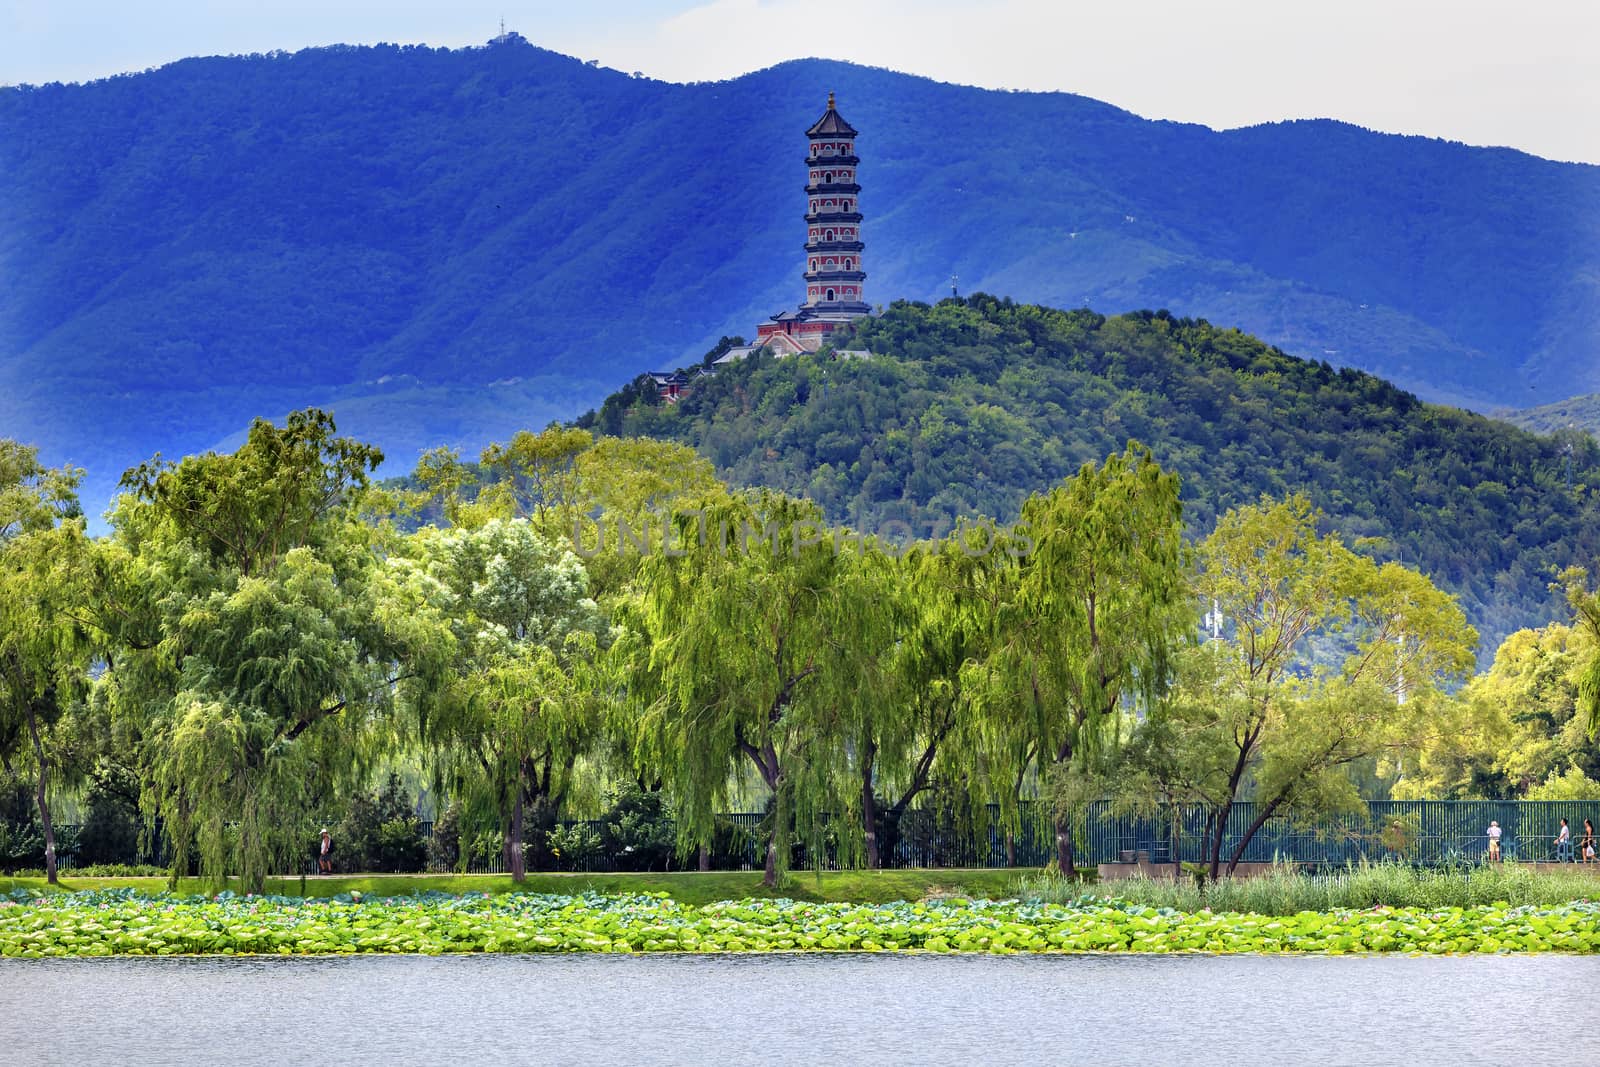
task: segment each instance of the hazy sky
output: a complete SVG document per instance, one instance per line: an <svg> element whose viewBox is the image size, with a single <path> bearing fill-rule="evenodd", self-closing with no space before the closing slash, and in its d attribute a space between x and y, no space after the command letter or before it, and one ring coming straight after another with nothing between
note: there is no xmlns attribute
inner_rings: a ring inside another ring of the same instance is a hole
<svg viewBox="0 0 1600 1067"><path fill-rule="evenodd" d="M497 33L499 20L541 46L621 69L679 81L726 78L791 58L822 55L980 86L1079 92L1148 116L1198 122L1221 128L1291 117L1334 117L1385 131L1435 135L1482 145L1508 145L1551 158L1600 163L1600 3L1589 0L1156 0L965 0L593 0L589 3L504 0L271 0L262 4L194 0L0 0L0 84L82 80L156 65L189 55L257 52L332 43L417 42L453 46L480 43Z"/></svg>

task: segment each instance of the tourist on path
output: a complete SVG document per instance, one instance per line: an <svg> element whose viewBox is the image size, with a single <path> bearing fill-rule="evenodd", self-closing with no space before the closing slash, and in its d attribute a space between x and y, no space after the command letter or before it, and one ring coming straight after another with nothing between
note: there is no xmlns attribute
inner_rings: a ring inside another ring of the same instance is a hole
<svg viewBox="0 0 1600 1067"><path fill-rule="evenodd" d="M1487 830L1488 846L1488 852L1487 857L1489 861L1501 861L1501 852L1500 848L1502 833L1497 821L1491 821Z"/></svg>
<svg viewBox="0 0 1600 1067"><path fill-rule="evenodd" d="M1572 858L1572 846L1570 838L1570 830L1567 818L1561 818L1558 835L1555 839L1556 853L1556 862L1570 862Z"/></svg>
<svg viewBox="0 0 1600 1067"><path fill-rule="evenodd" d="M321 831L320 849L318 856L318 868L319 874L332 874L331 861L332 847L330 831L324 827Z"/></svg>

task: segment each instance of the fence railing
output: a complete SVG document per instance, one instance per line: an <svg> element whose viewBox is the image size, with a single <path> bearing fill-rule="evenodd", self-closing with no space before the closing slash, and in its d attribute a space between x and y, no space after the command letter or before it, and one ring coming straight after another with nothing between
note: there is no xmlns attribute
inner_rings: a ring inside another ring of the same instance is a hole
<svg viewBox="0 0 1600 1067"><path fill-rule="evenodd" d="M924 868L1042 866L1051 858L1043 846L1049 835L1028 804L1024 804L1019 832L1009 833L1002 825L998 807L990 807L973 819L957 819L946 810L913 808L904 812L891 839L881 841L881 863L887 868ZM765 864L765 815L756 811L719 814L717 822L734 827L739 832L733 845L720 847L716 865L723 869L759 869ZM837 869L847 866L824 832L820 856L812 853L811 835L802 828L793 837L800 864L808 868ZM502 857L469 861L467 873L506 873ZM596 820L561 820L557 825L563 828L584 827L599 836L606 821ZM435 824L426 821L422 825L424 840L431 840ZM607 860L601 858L599 863L582 869L603 868ZM691 855L686 862L692 866L695 861Z"/></svg>
<svg viewBox="0 0 1600 1067"><path fill-rule="evenodd" d="M1246 846L1240 862L1288 861L1323 866L1389 858L1424 865L1479 861L1488 857L1490 822L1499 824L1501 859L1537 862L1582 858L1583 819L1600 824L1600 802L1514 801L1369 801L1362 812L1306 825L1284 816L1269 818ZM1086 826L1085 862L1115 862L1142 853L1157 862L1205 862L1210 857L1212 823L1209 809L1197 806L1169 809L1149 818L1115 814L1107 801L1091 803ZM1224 826L1220 859L1227 864L1259 810L1254 802L1235 803ZM1569 822L1570 854L1559 858L1556 842L1562 817Z"/></svg>
<svg viewBox="0 0 1600 1067"><path fill-rule="evenodd" d="M1499 824L1501 858L1508 861L1541 862L1582 859L1583 820L1600 823L1600 802L1514 801L1369 801L1360 812L1307 825L1284 815L1267 819L1240 855L1241 862L1285 861L1324 867L1387 859L1426 865L1482 861L1488 857L1490 822ZM1042 866L1054 858L1053 829L1035 804L1023 804L1019 827L1008 829L994 806L964 818L934 807L908 809L901 817L897 833L880 842L882 866L896 868ZM1157 863L1206 862L1211 854L1211 811L1198 805L1170 808L1145 817L1116 813L1108 801L1091 802L1076 841L1078 863L1088 865L1144 858ZM760 869L766 855L762 813L743 812L718 817L739 830L733 846L720 849L718 867ZM1254 802L1242 801L1233 806L1225 823L1220 854L1226 865L1259 811ZM837 870L842 859L825 834L820 856L810 853L805 832L797 834L798 858L805 865ZM506 873L499 853L468 862L467 873ZM1562 817L1568 820L1570 848L1563 852L1556 844ZM570 820L559 825L588 827L600 835L603 820ZM60 869L73 869L78 857L66 850L57 857ZM434 823L421 823L422 840L432 843ZM304 872L315 873L315 860L308 843ZM62 836L72 840L74 827L62 826ZM587 869L605 869L603 857Z"/></svg>

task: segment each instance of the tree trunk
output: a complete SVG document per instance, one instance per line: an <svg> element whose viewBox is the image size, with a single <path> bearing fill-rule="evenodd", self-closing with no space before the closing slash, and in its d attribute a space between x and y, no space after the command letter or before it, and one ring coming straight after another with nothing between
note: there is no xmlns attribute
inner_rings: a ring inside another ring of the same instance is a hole
<svg viewBox="0 0 1600 1067"><path fill-rule="evenodd" d="M759 748L744 739L742 732L736 731L736 744L758 770L773 796L773 822L768 842L763 885L774 889L778 882L778 850L780 846L787 848L788 844L785 822L788 813L785 801L783 775L775 748L770 740L764 742Z"/></svg>
<svg viewBox="0 0 1600 1067"><path fill-rule="evenodd" d="M774 793L774 821L768 847L763 882L766 888L775 889L778 885L779 848L789 849L788 819L790 814L786 803L784 776L781 770L773 776L772 785ZM771 765L777 767L777 758L770 745L767 747Z"/></svg>
<svg viewBox="0 0 1600 1067"><path fill-rule="evenodd" d="M874 761L877 747L875 742L869 742L863 754L862 760L861 787L862 813L866 854L866 866L870 869L878 869L881 865L881 860L876 826L877 822L877 814L873 782Z"/></svg>
<svg viewBox="0 0 1600 1067"><path fill-rule="evenodd" d="M1219 877L1221 848L1231 810L1234 805L1260 727L1248 732L1239 746L1239 754L1228 782L1227 799L1220 809L1214 810L1215 820L1210 850L1209 877L1213 882Z"/></svg>
<svg viewBox="0 0 1600 1067"><path fill-rule="evenodd" d="M526 874L523 840L525 822L523 793L519 782L514 805L506 845L507 859L513 882L520 883L525 880Z"/></svg>
<svg viewBox="0 0 1600 1067"><path fill-rule="evenodd" d="M1218 878L1220 871L1220 859L1223 836L1234 801L1231 795L1222 807L1214 810L1212 814L1213 822L1210 845L1209 876L1213 882Z"/></svg>
<svg viewBox="0 0 1600 1067"><path fill-rule="evenodd" d="M48 775L48 765L42 748L35 710L30 701L27 713L27 720L38 767L37 800L45 842L45 867L47 882L52 885L58 884L57 861L55 839L50 811L47 799Z"/></svg>
<svg viewBox="0 0 1600 1067"><path fill-rule="evenodd" d="M1075 857L1070 816L1069 814L1057 814L1054 823L1056 850L1056 859L1060 874L1065 878L1076 878ZM1056 752L1055 759L1056 765L1063 768L1068 767L1073 756L1073 740L1069 737ZM1045 769L1043 765L1043 751L1040 755L1040 765L1041 778ZM1020 772L1017 787L1020 791L1021 777Z"/></svg>
<svg viewBox="0 0 1600 1067"><path fill-rule="evenodd" d="M1181 840L1181 808L1174 807L1169 820L1170 842L1170 859L1174 881L1181 881L1182 867L1180 852Z"/></svg>
<svg viewBox="0 0 1600 1067"><path fill-rule="evenodd" d="M778 832L776 823L769 838L764 870L763 885L768 888L777 888L777 856L778 846L777 842Z"/></svg>
<svg viewBox="0 0 1600 1067"><path fill-rule="evenodd" d="M1262 808L1246 830L1232 853L1227 868L1227 873L1231 876L1238 865L1249 843L1264 824L1277 811L1285 796L1281 793Z"/></svg>
<svg viewBox="0 0 1600 1067"><path fill-rule="evenodd" d="M1016 838L1014 833L1008 831L1005 836L1005 841L1006 863L1007 867L1016 867Z"/></svg>
<svg viewBox="0 0 1600 1067"><path fill-rule="evenodd" d="M711 870L710 845L703 843L699 846L698 853L698 870L702 872L707 872Z"/></svg>
<svg viewBox="0 0 1600 1067"><path fill-rule="evenodd" d="M1058 818L1055 823L1055 833L1057 860L1061 875L1066 878L1076 878L1074 847L1070 823L1066 818Z"/></svg>

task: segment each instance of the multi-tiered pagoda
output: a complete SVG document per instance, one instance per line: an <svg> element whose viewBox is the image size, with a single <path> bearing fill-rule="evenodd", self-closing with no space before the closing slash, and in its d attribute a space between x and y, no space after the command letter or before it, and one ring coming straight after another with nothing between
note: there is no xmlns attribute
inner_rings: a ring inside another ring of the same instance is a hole
<svg viewBox="0 0 1600 1067"><path fill-rule="evenodd" d="M805 132L808 144L806 196L805 299L797 309L780 312L758 326L756 347L764 346L781 355L816 351L830 332L871 311L865 299L858 175L859 158L854 150L858 133L836 110L834 96L830 91L826 113Z"/></svg>

